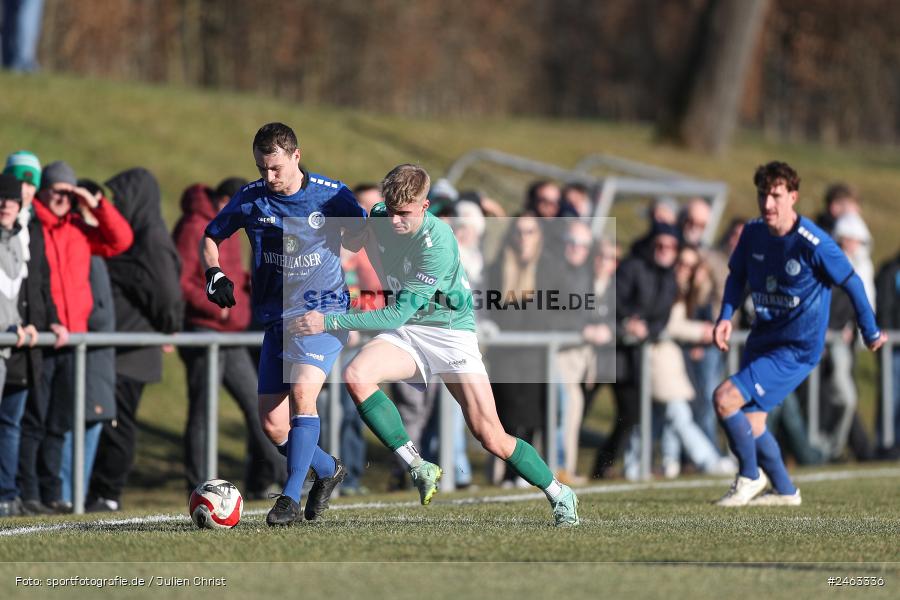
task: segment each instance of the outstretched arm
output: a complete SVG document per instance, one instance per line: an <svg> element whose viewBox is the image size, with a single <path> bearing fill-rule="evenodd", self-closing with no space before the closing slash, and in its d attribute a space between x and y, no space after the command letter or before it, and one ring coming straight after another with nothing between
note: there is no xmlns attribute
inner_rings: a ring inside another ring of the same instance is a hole
<svg viewBox="0 0 900 600"><path fill-rule="evenodd" d="M863 282L854 271L841 285L850 297L856 313L858 325L866 345L872 351L879 349L888 338L877 326L874 312L867 298Z"/></svg>
<svg viewBox="0 0 900 600"><path fill-rule="evenodd" d="M852 265L846 255L830 237L824 237L816 247L812 257L813 264L824 276L825 280L834 285L838 285L843 288L850 298L856 313L858 325L865 343L870 350L875 351L885 343L886 337L877 326L874 312L868 300L862 280L854 270Z"/></svg>
<svg viewBox="0 0 900 600"><path fill-rule="evenodd" d="M313 335L327 331L349 330L372 331L396 329L408 321L413 314L428 302L429 300L405 290L401 290L395 303L377 310L351 313L323 315L317 311L311 311L291 322L287 328L290 333L300 335Z"/></svg>

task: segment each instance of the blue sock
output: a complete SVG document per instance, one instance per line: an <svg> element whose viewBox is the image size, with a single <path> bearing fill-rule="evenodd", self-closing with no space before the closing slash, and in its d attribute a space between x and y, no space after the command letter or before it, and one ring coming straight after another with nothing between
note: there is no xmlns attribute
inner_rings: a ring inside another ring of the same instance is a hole
<svg viewBox="0 0 900 600"><path fill-rule="evenodd" d="M311 463L311 467L315 471L317 476L321 478L325 478L332 477L336 470L336 464L333 457L317 446L314 451ZM288 455L288 440L280 444L276 444L276 448L281 455L287 457Z"/></svg>
<svg viewBox="0 0 900 600"><path fill-rule="evenodd" d="M291 427L289 435L287 462L288 466L288 478L284 488L283 494L289 496L299 503L304 480L309 470L314 451L317 447L320 430L320 421L318 416L294 416L291 420Z"/></svg>
<svg viewBox="0 0 900 600"><path fill-rule="evenodd" d="M750 422L743 411L739 411L721 420L728 439L730 448L737 458L739 463L739 475L756 480L759 476L757 461L756 447L752 434Z"/></svg>
<svg viewBox="0 0 900 600"><path fill-rule="evenodd" d="M319 478L325 478L332 477L336 471L336 463L334 458L329 454L323 451L320 447L316 446L311 463L311 467Z"/></svg>
<svg viewBox="0 0 900 600"><path fill-rule="evenodd" d="M767 430L754 441L759 465L766 473L771 481L773 486L778 493L784 495L793 495L797 489L792 482L785 467L779 447L773 435Z"/></svg>

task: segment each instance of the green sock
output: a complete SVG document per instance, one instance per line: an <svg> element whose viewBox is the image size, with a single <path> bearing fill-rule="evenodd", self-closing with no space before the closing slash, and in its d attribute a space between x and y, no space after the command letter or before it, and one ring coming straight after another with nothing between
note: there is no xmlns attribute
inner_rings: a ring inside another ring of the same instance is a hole
<svg viewBox="0 0 900 600"><path fill-rule="evenodd" d="M520 438L516 438L516 446L514 452L506 462L525 480L529 483L545 491L550 486L554 479L552 472L533 446Z"/></svg>
<svg viewBox="0 0 900 600"><path fill-rule="evenodd" d="M411 441L405 429L400 415L395 405L382 391L378 390L356 407L362 419L384 445L393 451Z"/></svg>

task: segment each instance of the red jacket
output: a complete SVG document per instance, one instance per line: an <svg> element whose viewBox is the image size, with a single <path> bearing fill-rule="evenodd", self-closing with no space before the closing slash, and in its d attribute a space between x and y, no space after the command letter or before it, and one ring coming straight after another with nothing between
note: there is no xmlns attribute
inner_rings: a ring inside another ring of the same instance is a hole
<svg viewBox="0 0 900 600"><path fill-rule="evenodd" d="M46 246L46 255L50 270L51 295L56 305L61 323L74 333L87 332L87 322L93 306L93 298L89 282L91 254L109 258L128 250L133 242L132 228L111 202L103 198L97 208L92 211L99 224L96 228L86 224L80 214L70 212L60 219L36 197L33 204L36 215L42 224Z"/></svg>
<svg viewBox="0 0 900 600"><path fill-rule="evenodd" d="M241 245L238 236L233 236L221 242L219 249L220 268L234 284L235 306L230 308L227 319L221 320L222 309L208 300L205 290L205 273L199 257L200 247L206 226L218 214L210 199L211 190L204 185L196 184L184 190L181 200L182 216L177 223L173 232L173 238L182 262L180 283L185 301L185 325L196 328L208 328L221 331L243 331L247 329L251 317L249 291L250 276L241 259Z"/></svg>
<svg viewBox="0 0 900 600"><path fill-rule="evenodd" d="M351 299L351 308L363 311L368 311L382 309L385 305L385 297L376 271L368 258L365 247L355 254L342 252L342 265Z"/></svg>

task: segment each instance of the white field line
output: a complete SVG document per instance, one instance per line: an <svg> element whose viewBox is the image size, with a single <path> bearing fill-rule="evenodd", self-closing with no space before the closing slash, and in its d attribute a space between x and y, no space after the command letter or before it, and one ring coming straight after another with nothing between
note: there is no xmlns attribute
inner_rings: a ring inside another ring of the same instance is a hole
<svg viewBox="0 0 900 600"><path fill-rule="evenodd" d="M0 537L22 536L63 531L94 530L124 526L184 522L189 521L189 516L181 514L160 514L140 517L71 522L0 529ZM718 487L729 484L731 479L715 479L598 485L576 488L579 496L652 490L687 489ZM875 469L840 471L800 474L793 477L795 482L804 483L877 478L891 478L900 477L900 468L879 468ZM519 502L542 499L546 496L541 492L473 497L434 501L435 505L462 505ZM330 507L331 511L369 509L386 509L416 507L419 502L362 502L349 504L335 504ZM246 510L245 515L265 514L267 509Z"/></svg>

